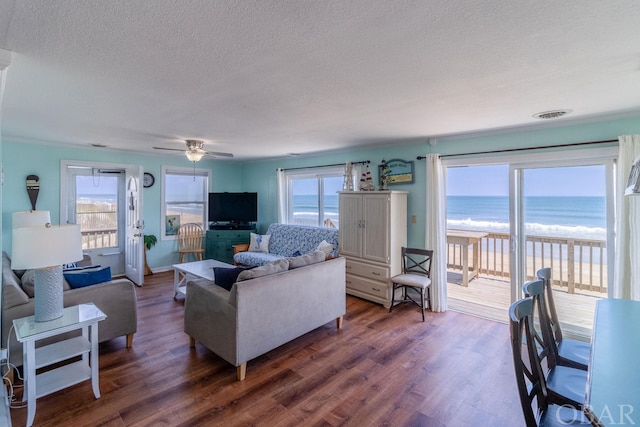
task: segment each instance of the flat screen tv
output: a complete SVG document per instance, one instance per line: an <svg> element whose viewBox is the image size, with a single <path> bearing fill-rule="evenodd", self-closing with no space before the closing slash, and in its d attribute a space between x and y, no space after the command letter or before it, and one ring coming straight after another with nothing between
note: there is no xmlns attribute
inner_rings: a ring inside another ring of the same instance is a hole
<svg viewBox="0 0 640 427"><path fill-rule="evenodd" d="M242 193L221 192L219 193L209 193L208 221L213 222L225 222L242 224L257 221L257 193L250 193L246 192Z"/></svg>

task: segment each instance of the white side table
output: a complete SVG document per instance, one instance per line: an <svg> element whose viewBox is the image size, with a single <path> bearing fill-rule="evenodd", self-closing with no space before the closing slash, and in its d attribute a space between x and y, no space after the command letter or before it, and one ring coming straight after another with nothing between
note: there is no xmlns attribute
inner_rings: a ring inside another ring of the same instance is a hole
<svg viewBox="0 0 640 427"><path fill-rule="evenodd" d="M100 398L98 371L98 322L105 319L106 315L92 303L88 303L70 307L64 309L63 316L57 319L45 322L35 322L34 316L27 317L13 320L17 340L23 344L23 361L25 373L23 401L27 400L28 408L27 427L31 426L34 420L36 407L36 399L89 379L91 379L93 391L96 398ZM82 329L82 335L41 347L35 348L36 341L78 329ZM77 356L83 356L80 361L70 363L37 375L36 370Z"/></svg>

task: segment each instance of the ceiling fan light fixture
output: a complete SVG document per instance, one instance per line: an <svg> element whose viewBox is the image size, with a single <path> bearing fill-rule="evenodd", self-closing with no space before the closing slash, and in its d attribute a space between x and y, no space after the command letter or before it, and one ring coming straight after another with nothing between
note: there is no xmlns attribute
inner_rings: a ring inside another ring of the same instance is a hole
<svg viewBox="0 0 640 427"><path fill-rule="evenodd" d="M185 151L186 158L187 157L190 161L195 162L200 161L205 154L205 152L201 151L194 150Z"/></svg>
<svg viewBox="0 0 640 427"><path fill-rule="evenodd" d="M195 162L200 161L206 153L203 149L204 145L204 141L200 140L188 139L186 143L188 150L184 152L186 156L190 161Z"/></svg>

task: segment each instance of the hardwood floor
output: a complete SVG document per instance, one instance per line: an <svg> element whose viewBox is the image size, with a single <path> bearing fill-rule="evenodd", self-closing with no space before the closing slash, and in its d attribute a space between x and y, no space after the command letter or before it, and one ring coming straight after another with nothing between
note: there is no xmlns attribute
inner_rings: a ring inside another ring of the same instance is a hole
<svg viewBox="0 0 640 427"><path fill-rule="evenodd" d="M183 300L173 300L173 272L147 275L145 287L138 289L138 329L132 349L126 349L124 336L100 345L100 400L93 397L89 381L38 399L34 426L225 426L248 425L273 426L484 426L519 426L524 425L514 377L507 325L449 311L445 313L427 313L423 324L417 307L408 305L398 307L390 314L382 306L349 296L343 330L337 331L333 321L248 363L246 381L236 382L236 369L199 344L193 350L183 330ZM23 426L26 420L26 408L11 410L13 426Z"/></svg>

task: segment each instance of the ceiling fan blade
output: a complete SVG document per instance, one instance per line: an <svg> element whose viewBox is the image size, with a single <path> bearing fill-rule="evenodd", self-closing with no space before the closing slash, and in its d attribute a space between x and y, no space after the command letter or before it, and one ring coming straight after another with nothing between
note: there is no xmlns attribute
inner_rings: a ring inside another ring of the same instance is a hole
<svg viewBox="0 0 640 427"><path fill-rule="evenodd" d="M218 157L226 157L230 158L234 157L234 155L230 153L219 152L215 152L207 151L206 154Z"/></svg>
<svg viewBox="0 0 640 427"><path fill-rule="evenodd" d="M154 146L153 149L161 150L165 150L174 151L182 152L187 151L184 148L182 149L171 148L157 147Z"/></svg>

